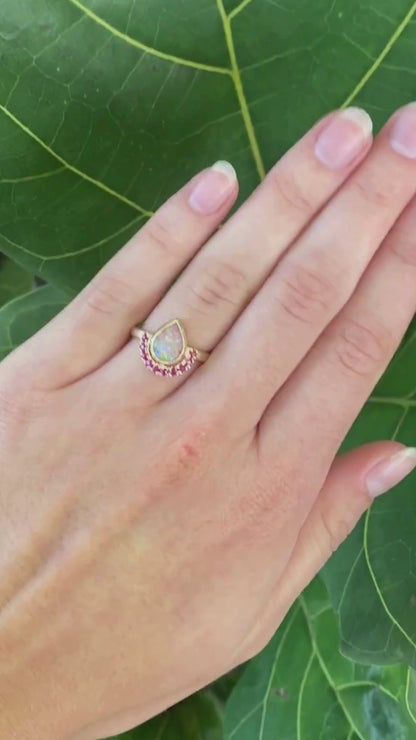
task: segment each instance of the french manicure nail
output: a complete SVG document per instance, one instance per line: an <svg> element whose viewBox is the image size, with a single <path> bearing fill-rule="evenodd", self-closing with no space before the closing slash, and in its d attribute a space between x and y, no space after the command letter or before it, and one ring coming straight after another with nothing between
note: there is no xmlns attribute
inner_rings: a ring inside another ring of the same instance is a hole
<svg viewBox="0 0 416 740"><path fill-rule="evenodd" d="M229 162L220 160L202 174L191 193L188 200L189 204L193 210L200 214L207 215L214 213L224 204L234 187L237 180L237 176L234 168Z"/></svg>
<svg viewBox="0 0 416 740"><path fill-rule="evenodd" d="M400 154L408 158L416 159L416 103L412 103L400 110L395 118L390 133L390 142L393 149Z"/></svg>
<svg viewBox="0 0 416 740"><path fill-rule="evenodd" d="M372 467L367 474L365 479L365 483L368 493L373 497L383 494L402 481L416 466L416 447L407 447L381 460Z"/></svg>
<svg viewBox="0 0 416 740"><path fill-rule="evenodd" d="M339 169L350 164L364 148L371 137L372 131L372 121L367 112L360 108L352 107L337 112L320 134L315 144L315 155L321 162L331 169Z"/></svg>

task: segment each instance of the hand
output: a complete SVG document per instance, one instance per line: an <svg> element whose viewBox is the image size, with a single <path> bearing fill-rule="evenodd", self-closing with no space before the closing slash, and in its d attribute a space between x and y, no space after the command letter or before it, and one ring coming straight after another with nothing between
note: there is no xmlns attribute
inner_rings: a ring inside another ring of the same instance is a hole
<svg viewBox="0 0 416 740"><path fill-rule="evenodd" d="M327 116L284 156L250 198L220 230L213 233L236 199L237 185L232 169L223 163L200 174L168 201L59 316L0 365L0 457L2 476L0 495L0 739L87 740L121 732L156 714L258 652L266 644L294 600L376 496L400 480L416 464L415 452L392 442L377 442L333 461L339 444L392 356L414 312L416 301L416 207L411 201L416 189L416 106L408 106L393 117L372 146L368 116L355 109ZM129 330L140 321L151 332L175 316L183 320L190 345L213 352L207 363L177 378L156 378L143 364Z"/></svg>

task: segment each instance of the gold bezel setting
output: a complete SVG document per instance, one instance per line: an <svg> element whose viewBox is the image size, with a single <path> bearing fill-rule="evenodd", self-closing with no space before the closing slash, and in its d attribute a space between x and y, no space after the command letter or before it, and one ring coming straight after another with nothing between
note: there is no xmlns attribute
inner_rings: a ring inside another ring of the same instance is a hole
<svg viewBox="0 0 416 740"><path fill-rule="evenodd" d="M185 354L187 346L185 332L183 327L178 319L173 320L168 322L154 333L153 333L149 342L149 353L154 362L161 365L163 367L173 367L179 364ZM179 355L171 362L166 362L157 357L154 352L153 347L154 343L158 338L162 334L174 326L178 328L182 341L182 349Z"/></svg>
<svg viewBox="0 0 416 740"><path fill-rule="evenodd" d="M183 327L181 323L177 318L161 326L156 332L152 333L142 330L139 346L140 355L145 365L153 374L168 377L172 377L181 375L191 369L198 359L198 350L188 346L186 342L186 335ZM176 325L179 329L183 342L181 354L171 363L163 362L155 356L152 350L154 340L164 331L173 325Z"/></svg>

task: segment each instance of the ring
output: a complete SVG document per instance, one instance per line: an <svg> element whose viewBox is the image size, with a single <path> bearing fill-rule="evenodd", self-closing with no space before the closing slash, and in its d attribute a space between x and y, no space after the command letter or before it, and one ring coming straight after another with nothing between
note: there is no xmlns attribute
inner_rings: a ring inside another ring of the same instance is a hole
<svg viewBox="0 0 416 740"><path fill-rule="evenodd" d="M180 320L175 319L166 323L155 332L151 333L137 326L133 328L131 334L139 339L139 349L141 357L146 367L156 375L172 377L180 375L190 370L196 362L205 362L208 358L210 353L195 348L188 345L184 328Z"/></svg>

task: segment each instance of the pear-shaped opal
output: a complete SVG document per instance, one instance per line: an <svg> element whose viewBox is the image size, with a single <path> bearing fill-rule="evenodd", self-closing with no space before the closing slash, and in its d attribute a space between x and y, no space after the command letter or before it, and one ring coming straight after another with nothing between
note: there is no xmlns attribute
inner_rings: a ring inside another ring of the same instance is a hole
<svg viewBox="0 0 416 740"><path fill-rule="evenodd" d="M163 364L170 365L175 364L182 356L185 349L185 339L181 327L176 320L160 328L152 337L150 348L151 353L155 360Z"/></svg>

